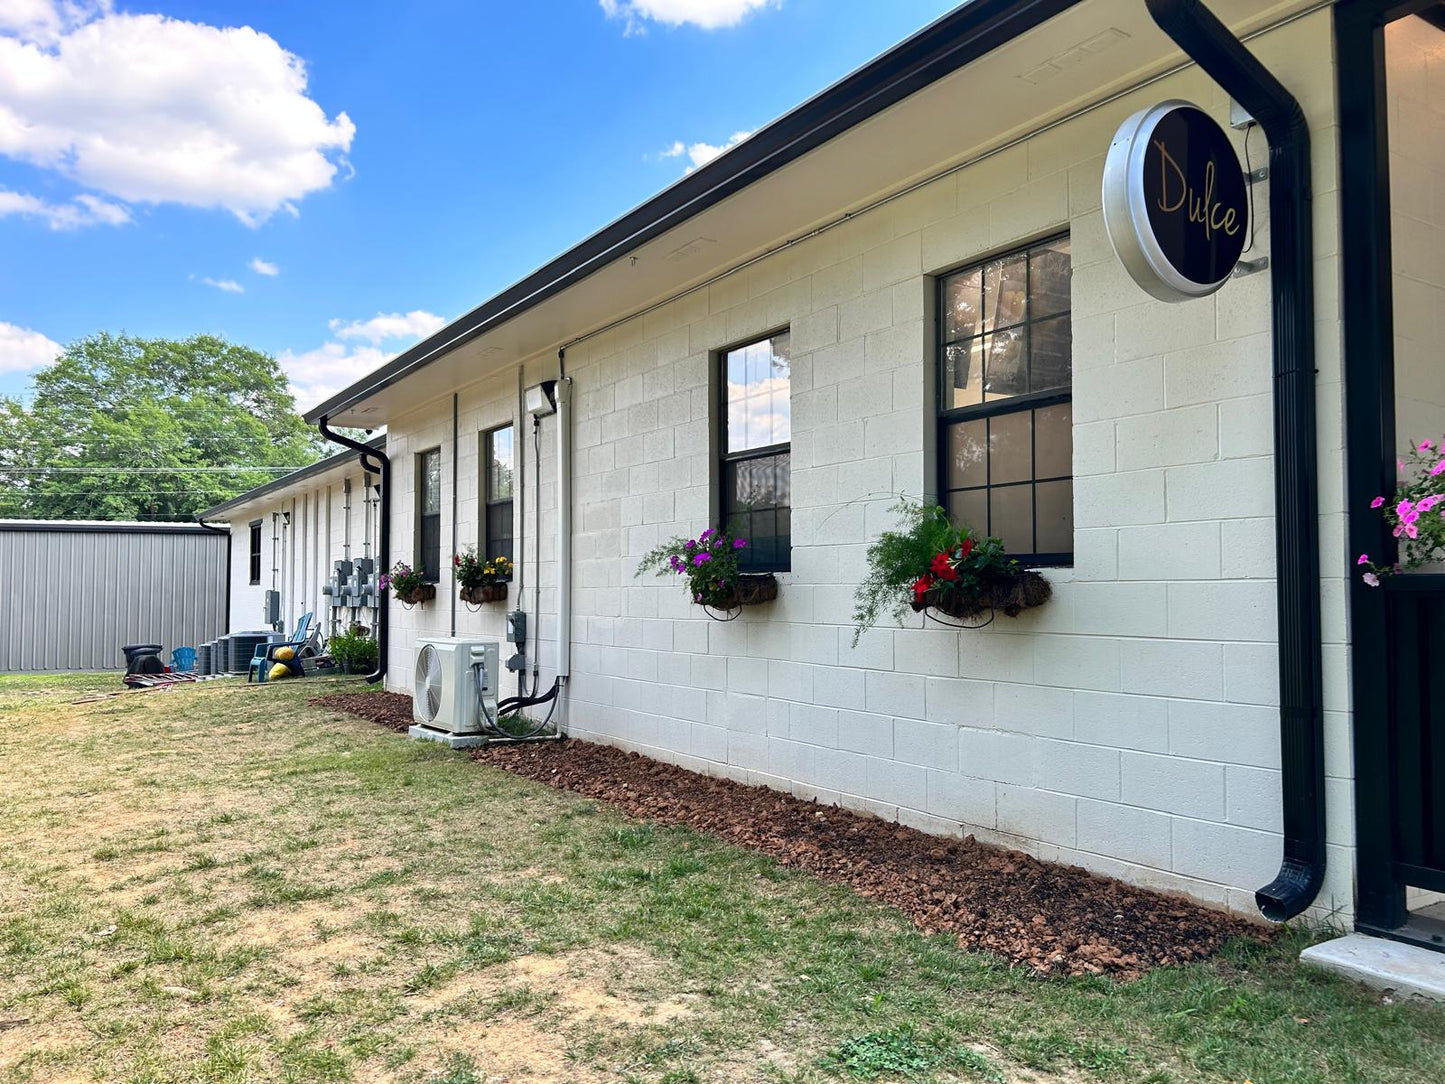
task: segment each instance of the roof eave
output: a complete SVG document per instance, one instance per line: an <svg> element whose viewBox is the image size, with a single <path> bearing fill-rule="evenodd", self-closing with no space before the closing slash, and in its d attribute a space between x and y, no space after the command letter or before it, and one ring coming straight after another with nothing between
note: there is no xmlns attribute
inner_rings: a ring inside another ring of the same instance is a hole
<svg viewBox="0 0 1445 1084"><path fill-rule="evenodd" d="M404 379L408 374L555 295L589 275L920 90L1067 10L1081 0L970 0L781 117L718 158L691 173L492 298L304 414L308 424L339 414Z"/></svg>

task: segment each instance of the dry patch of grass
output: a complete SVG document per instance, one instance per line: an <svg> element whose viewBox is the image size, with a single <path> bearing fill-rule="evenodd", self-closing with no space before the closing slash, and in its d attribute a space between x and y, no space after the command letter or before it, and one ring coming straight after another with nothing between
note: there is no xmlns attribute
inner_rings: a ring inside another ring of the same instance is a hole
<svg viewBox="0 0 1445 1084"><path fill-rule="evenodd" d="M130 1082L387 1081L409 1084L551 1081L668 1084L896 1079L935 1081L1419 1082L1445 1080L1441 1014L1413 1006L1380 1004L1368 994L1296 968L1291 946L1242 946L1214 964L1156 973L1125 987L1103 980L1040 981L916 932L898 913L693 832L650 825L303 703L328 683L216 684L72 705L74 697L115 679L0 680L0 804L11 820L0 862L0 1084L64 1081Z"/></svg>

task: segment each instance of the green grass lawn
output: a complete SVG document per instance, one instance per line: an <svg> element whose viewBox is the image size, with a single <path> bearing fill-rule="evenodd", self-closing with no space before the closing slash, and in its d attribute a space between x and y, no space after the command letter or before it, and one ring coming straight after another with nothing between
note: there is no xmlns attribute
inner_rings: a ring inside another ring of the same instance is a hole
<svg viewBox="0 0 1445 1084"><path fill-rule="evenodd" d="M305 698L355 683L214 684L71 705L81 692L116 688L116 676L0 677L0 803L7 834L0 855L0 1081L583 1081L713 1082L902 1079L922 1081L1432 1082L1445 1081L1445 1012L1381 998L1295 964L1302 934L1268 947L1240 945L1212 964L1158 971L1139 981L1041 980L916 931L895 911L687 830L658 828L355 720L306 707Z"/></svg>

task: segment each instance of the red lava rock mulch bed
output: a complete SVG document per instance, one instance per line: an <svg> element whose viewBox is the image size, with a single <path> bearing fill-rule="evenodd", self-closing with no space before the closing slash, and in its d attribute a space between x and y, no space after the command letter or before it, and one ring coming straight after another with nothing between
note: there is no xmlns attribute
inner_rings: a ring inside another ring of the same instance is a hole
<svg viewBox="0 0 1445 1084"><path fill-rule="evenodd" d="M902 909L922 931L954 934L961 947L986 951L1044 973L1076 975L1106 973L1128 980L1152 968L1196 961L1217 952L1230 937L1269 937L1264 927L1185 900L1139 888L1074 867L1042 862L1024 854L974 840L939 837L870 816L802 800L773 790L703 775L606 746L572 740L566 742L485 747L474 752L474 759L548 785L613 804L628 814L664 824L684 825L769 855L781 863L849 886L862 895ZM411 700L400 693L326 696L312 701L404 731L411 722Z"/></svg>
<svg viewBox="0 0 1445 1084"><path fill-rule="evenodd" d="M412 699L404 694L377 692L365 693L332 694L309 699L309 704L328 708L357 716L404 734L414 722Z"/></svg>

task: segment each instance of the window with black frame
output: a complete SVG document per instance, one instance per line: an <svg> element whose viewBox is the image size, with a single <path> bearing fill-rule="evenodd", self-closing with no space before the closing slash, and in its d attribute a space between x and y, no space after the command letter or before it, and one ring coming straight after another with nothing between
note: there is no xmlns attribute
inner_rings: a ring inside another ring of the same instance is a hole
<svg viewBox="0 0 1445 1084"><path fill-rule="evenodd" d="M481 441L482 461L482 536L479 541L483 555L488 560L503 556L514 563L514 430L510 424L483 433Z"/></svg>
<svg viewBox="0 0 1445 1084"><path fill-rule="evenodd" d="M1072 337L1070 307L1070 241L1066 234L967 267L942 277L939 282L940 368L939 386L941 487L948 510L959 525L1002 538L1009 552L1031 564L1069 564L1073 551L1072 416Z"/></svg>
<svg viewBox="0 0 1445 1084"><path fill-rule="evenodd" d="M724 352L719 356L724 423L721 434L720 519L725 530L736 538L746 538L748 545L739 552L743 572L787 571L791 560L790 455L791 424L790 383L790 338L786 330Z"/></svg>
<svg viewBox="0 0 1445 1084"><path fill-rule="evenodd" d="M416 569L427 583L439 583L441 567L441 506L442 502L441 465L441 453L439 447L417 455L417 528Z"/></svg>
<svg viewBox="0 0 1445 1084"><path fill-rule="evenodd" d="M254 520L249 523L249 585L257 585L261 582L262 559L262 543L261 520Z"/></svg>

